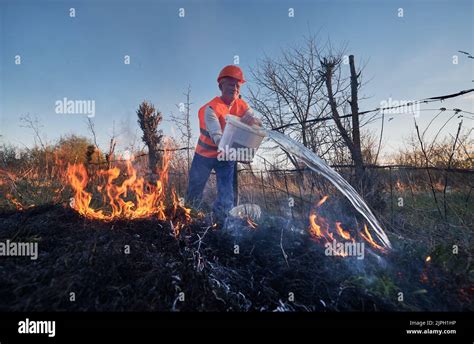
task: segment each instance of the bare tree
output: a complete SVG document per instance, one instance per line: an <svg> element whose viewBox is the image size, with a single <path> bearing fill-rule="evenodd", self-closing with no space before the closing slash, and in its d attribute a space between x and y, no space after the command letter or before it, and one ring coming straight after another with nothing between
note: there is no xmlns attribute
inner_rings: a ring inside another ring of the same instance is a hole
<svg viewBox="0 0 474 344"><path fill-rule="evenodd" d="M110 169L115 151L116 145L115 134L113 134L110 140L109 145L109 149L107 154L106 155L106 160L108 165L108 169Z"/></svg>
<svg viewBox="0 0 474 344"><path fill-rule="evenodd" d="M258 88L250 90L250 102L253 108L262 115L264 125L288 135L314 151L323 157L329 151L328 148L334 145L333 136L328 133L329 128L325 122L317 120L327 112L328 103L323 92L324 80L319 72L319 62L323 51L316 45L316 37L305 38L304 44L282 52L282 57L275 59L266 57L251 73ZM288 154L288 158L296 168L299 164Z"/></svg>
<svg viewBox="0 0 474 344"><path fill-rule="evenodd" d="M87 121L87 125L88 129L90 132L93 139L94 144L96 149L99 149L99 147L97 143L97 138L95 129L95 125L93 121L88 116Z"/></svg>
<svg viewBox="0 0 474 344"><path fill-rule="evenodd" d="M43 127L39 121L37 115L33 118L28 114L20 117L21 127L27 128L32 130L34 134L35 145L40 144L41 148L40 156L44 154L44 161L45 171L49 173L49 156L48 145L46 141L45 143L41 137L41 133L40 131L42 127ZM41 158L39 158L39 163L41 163Z"/></svg>
<svg viewBox="0 0 474 344"><path fill-rule="evenodd" d="M29 128L29 129L33 130L35 143L39 143L42 149L46 151L46 146L41 137L40 130L42 127L36 115L33 119L30 115L31 114L27 114L25 115L20 117L21 127Z"/></svg>
<svg viewBox="0 0 474 344"><path fill-rule="evenodd" d="M320 60L321 68L320 74L324 78L326 86L328 101L330 106L333 119L339 132L351 154L352 160L354 161L356 176L356 184L360 189L364 173L364 164L362 154L360 135L358 100L358 89L360 84L358 80L360 73L356 73L354 60L354 56L350 54L349 58L351 78L350 76L351 95L350 99L342 99L349 102L352 114L352 126L344 124L338 109L341 104L336 100L333 88L333 79L337 69L340 68L341 62L340 57L325 57Z"/></svg>
<svg viewBox="0 0 474 344"><path fill-rule="evenodd" d="M149 168L153 176L157 171L157 166L161 164L162 156L159 148L163 137L162 131L157 129L162 120L162 116L161 112L155 110L155 107L150 103L144 100L139 106L138 111L137 109L138 122L143 132L142 139L148 148L149 160Z"/></svg>
<svg viewBox="0 0 474 344"><path fill-rule="evenodd" d="M177 104L179 114L176 115L172 113L170 116L171 118L171 122L173 122L178 130L180 135L180 139L181 143L185 145L186 149L187 167L188 174L190 169L191 157L191 147L193 139L190 116L190 108L192 104L190 100L191 89L189 85L187 91L183 94L186 98L185 103Z"/></svg>
<svg viewBox="0 0 474 344"><path fill-rule="evenodd" d="M251 72L258 89L250 89L250 102L256 111L262 114L264 124L285 134L300 142L326 160L337 164L354 162L358 182L364 173L358 106L358 91L361 86L360 78L361 70L357 72L353 56L349 57L350 68L346 72L343 65L345 46L336 52L329 41L322 45L317 45L315 36L311 36L305 39L303 46L295 47L282 52L282 57L277 59L266 58ZM348 120L348 115L340 116L342 110L352 113L352 122ZM297 162L288 154L288 159L297 167Z"/></svg>

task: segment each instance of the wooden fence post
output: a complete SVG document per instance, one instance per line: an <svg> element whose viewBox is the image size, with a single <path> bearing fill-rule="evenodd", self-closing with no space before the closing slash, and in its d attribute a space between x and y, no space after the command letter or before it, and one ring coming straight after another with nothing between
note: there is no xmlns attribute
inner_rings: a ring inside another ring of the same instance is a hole
<svg viewBox="0 0 474 344"><path fill-rule="evenodd" d="M237 168L238 163L236 162L235 161L234 170L233 186L234 198L234 207L238 205L239 200L238 189L238 166Z"/></svg>
<svg viewBox="0 0 474 344"><path fill-rule="evenodd" d="M393 225L394 210L393 199L393 193L392 176L392 169L393 168L389 167L389 173L390 189L391 201L390 199L391 205L391 224Z"/></svg>
<svg viewBox="0 0 474 344"><path fill-rule="evenodd" d="M286 171L284 173L284 177L285 185L287 196L287 204L288 204L290 196L288 186L287 180ZM293 221L294 219L293 206L291 207L290 208Z"/></svg>
<svg viewBox="0 0 474 344"><path fill-rule="evenodd" d="M263 175L263 171L260 171L261 177L262 189L264 201L266 210L268 211L268 207L266 199L265 188Z"/></svg>

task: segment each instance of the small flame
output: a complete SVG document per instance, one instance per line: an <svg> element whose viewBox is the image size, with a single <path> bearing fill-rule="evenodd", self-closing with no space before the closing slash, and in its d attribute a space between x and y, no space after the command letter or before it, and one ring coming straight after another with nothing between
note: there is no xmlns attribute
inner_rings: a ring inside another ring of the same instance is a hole
<svg viewBox="0 0 474 344"><path fill-rule="evenodd" d="M249 217L251 216L247 216L247 222L252 229L253 229L257 228L257 224Z"/></svg>
<svg viewBox="0 0 474 344"><path fill-rule="evenodd" d="M356 242L355 237L351 236L350 232L342 227L342 223L338 221L335 222L333 231L331 227L326 219L316 213L317 208L321 207L327 200L329 196L325 195L316 205L316 209L312 209L309 218L310 228L309 226L310 234L317 240L324 239L326 243L331 243L336 240L334 235L336 235L343 241L349 241ZM367 225L364 225L364 230L358 233L359 237L360 237L374 248L382 252L386 252L386 249L377 243L372 237L368 229ZM344 254L340 254L341 256L345 256Z"/></svg>
<svg viewBox="0 0 474 344"><path fill-rule="evenodd" d="M313 235L319 238L323 237L321 229L321 227L317 224L316 219L317 218L316 214L311 214L309 218L310 224L310 230Z"/></svg>
<svg viewBox="0 0 474 344"><path fill-rule="evenodd" d="M351 238L349 232L343 230L343 229L340 222L336 222L336 229L338 234L343 238L347 240L351 240L349 239Z"/></svg>
<svg viewBox="0 0 474 344"><path fill-rule="evenodd" d="M10 194L8 194L10 193L6 194L6 198L12 203L14 204L17 210L23 210L24 208L24 206L15 198Z"/></svg>
<svg viewBox="0 0 474 344"><path fill-rule="evenodd" d="M385 248L384 248L376 243L373 239L370 233L366 224L364 224L364 230L365 234L362 232L360 232L361 237L369 243L370 245L379 250L382 252L385 252Z"/></svg>
<svg viewBox="0 0 474 344"><path fill-rule="evenodd" d="M326 195L317 203L316 207L320 207L323 203L325 203L329 196L327 195Z"/></svg>
<svg viewBox="0 0 474 344"><path fill-rule="evenodd" d="M431 257L429 256L427 256L425 260L425 262L430 262L431 261Z"/></svg>
<svg viewBox="0 0 474 344"><path fill-rule="evenodd" d="M6 199L8 199L11 203L15 205L16 209L20 211L27 209L29 209L35 207L35 204L33 204L26 206L21 203L21 202L11 195L12 194L7 193L6 195Z"/></svg>
<svg viewBox="0 0 474 344"><path fill-rule="evenodd" d="M398 179L395 184L395 188L399 191L404 191L405 189L405 185Z"/></svg>

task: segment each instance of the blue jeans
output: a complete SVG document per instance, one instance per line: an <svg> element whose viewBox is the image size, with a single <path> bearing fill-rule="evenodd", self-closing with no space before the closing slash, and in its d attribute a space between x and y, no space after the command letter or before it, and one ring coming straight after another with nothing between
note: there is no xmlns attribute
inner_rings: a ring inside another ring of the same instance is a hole
<svg viewBox="0 0 474 344"><path fill-rule="evenodd" d="M225 218L232 207L234 202L233 184L235 161L220 161L216 158L209 158L195 153L192 163L189 175L189 182L187 196L187 202L194 206L199 206L202 200L203 191L213 168L216 173L217 183L217 198L213 206L213 211L216 217Z"/></svg>

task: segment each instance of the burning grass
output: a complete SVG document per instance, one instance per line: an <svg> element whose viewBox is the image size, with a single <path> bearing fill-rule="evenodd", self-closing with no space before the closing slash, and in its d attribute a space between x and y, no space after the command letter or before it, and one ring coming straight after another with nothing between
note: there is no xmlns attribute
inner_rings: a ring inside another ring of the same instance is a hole
<svg viewBox="0 0 474 344"><path fill-rule="evenodd" d="M183 222L175 225L180 227L191 221L190 215L190 209L184 207L184 203L179 201L174 189L166 190L170 157L170 153L166 152L163 157L162 167L155 183L146 181L144 177L140 177L137 170L130 159L126 160L126 169L123 173L119 167L115 167L98 171L98 176L103 178L103 183L95 187L102 199L102 206L108 206L108 212L90 206L94 195L86 189L90 180L85 166L73 164L67 167L67 180L75 193L69 205L85 218L107 221L118 219L140 219L154 217L163 220L176 220L178 212L184 213ZM166 213L166 199L170 195L171 213ZM133 198L127 200L127 197Z"/></svg>

